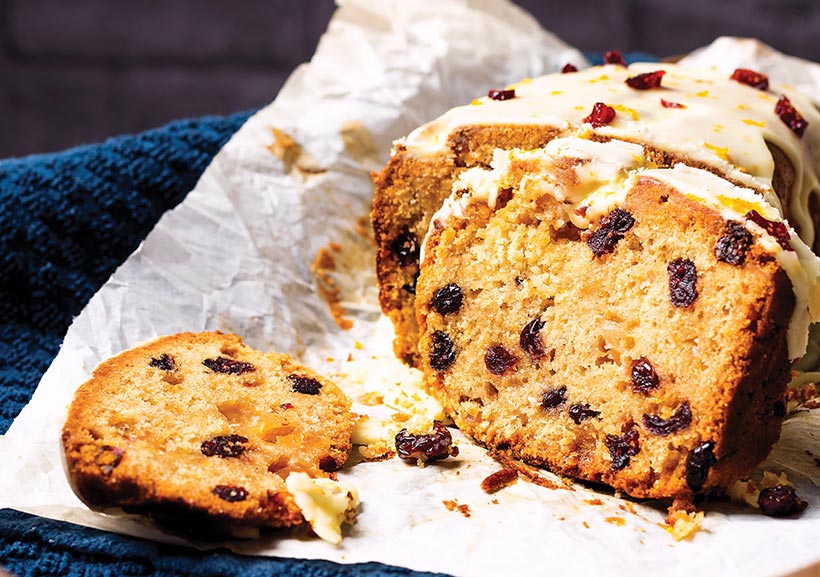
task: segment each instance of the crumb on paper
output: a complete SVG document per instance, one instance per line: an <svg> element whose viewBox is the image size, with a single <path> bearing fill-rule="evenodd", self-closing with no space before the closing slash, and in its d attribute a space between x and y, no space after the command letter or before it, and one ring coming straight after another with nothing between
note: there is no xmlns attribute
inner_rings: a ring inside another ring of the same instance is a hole
<svg viewBox="0 0 820 577"><path fill-rule="evenodd" d="M366 406L376 406L384 404L384 395L376 391L369 391L364 393L356 398L358 402Z"/></svg>
<svg viewBox="0 0 820 577"><path fill-rule="evenodd" d="M700 529L704 518L704 511L687 511L679 509L670 512L665 521L665 524L658 524L664 529L671 534L675 541L679 541L692 538Z"/></svg>
<svg viewBox="0 0 820 577"><path fill-rule="evenodd" d="M283 162L285 172L305 180L312 175L321 174L326 171L315 158L305 151L301 145L289 134L277 128L272 128L273 142L265 147Z"/></svg>
<svg viewBox="0 0 820 577"><path fill-rule="evenodd" d="M585 519L582 523L585 528L589 529L591 527Z"/></svg>
<svg viewBox="0 0 820 577"><path fill-rule="evenodd" d="M494 493L514 483L518 478L518 471L512 468L505 467L491 474L481 481L481 489L490 494Z"/></svg>
<svg viewBox="0 0 820 577"><path fill-rule="evenodd" d="M326 302L337 325L344 330L349 330L353 325L352 321L346 317L347 312L341 304L340 289L336 284L333 278L329 273L336 270L336 262L334 257L328 249L323 246L319 251L311 267L312 272L317 276L317 285L321 298Z"/></svg>
<svg viewBox="0 0 820 577"><path fill-rule="evenodd" d="M603 505L603 501L600 499L595 498L597 499L585 499L584 501L586 504L599 506L597 505Z"/></svg>
<svg viewBox="0 0 820 577"><path fill-rule="evenodd" d="M443 500L442 502L449 511L456 511L460 512L463 516L467 518L471 517L471 513L468 504L459 504L457 500L453 499L454 500Z"/></svg>
<svg viewBox="0 0 820 577"><path fill-rule="evenodd" d="M487 455L499 462L502 466L516 470L521 475L530 482L539 486L552 490L563 488L574 492L572 481L568 479L559 478L560 482L556 482L543 476L550 473L516 460L504 453L499 451L488 451Z"/></svg>
<svg viewBox="0 0 820 577"><path fill-rule="evenodd" d="M626 524L626 520L622 517L616 516L609 516L604 519L604 521L610 524L617 526L623 526Z"/></svg>
<svg viewBox="0 0 820 577"><path fill-rule="evenodd" d="M362 162L367 159L371 159L375 160L377 157L378 149L374 139L371 133L361 122L355 121L346 121L341 126L339 132L342 139L345 151L349 154L351 158L357 162Z"/></svg>

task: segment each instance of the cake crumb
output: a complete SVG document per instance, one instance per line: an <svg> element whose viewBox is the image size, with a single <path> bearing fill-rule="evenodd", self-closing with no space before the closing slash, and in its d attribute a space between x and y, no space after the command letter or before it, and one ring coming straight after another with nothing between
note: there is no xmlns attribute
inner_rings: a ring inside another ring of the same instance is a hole
<svg viewBox="0 0 820 577"><path fill-rule="evenodd" d="M626 520L624 518L617 516L611 516L604 518L605 522L609 523L616 526L623 526L626 524Z"/></svg>
<svg viewBox="0 0 820 577"><path fill-rule="evenodd" d="M471 517L471 513L468 505L464 504L459 504L457 500L443 500L442 502L449 511L456 511L460 512L463 516L467 518Z"/></svg>
<svg viewBox="0 0 820 577"><path fill-rule="evenodd" d="M600 499L595 498L597 499L588 499L584 500L584 502L590 505L603 505L603 501Z"/></svg>
<svg viewBox="0 0 820 577"><path fill-rule="evenodd" d="M665 521L665 524L658 525L671 534L675 541L680 541L686 539L690 539L700 528L705 514L701 511L693 512L679 509L670 512Z"/></svg>
<svg viewBox="0 0 820 577"><path fill-rule="evenodd" d="M512 468L505 467L491 474L481 481L481 488L486 492L492 494L510 485L516 481L518 477L518 471Z"/></svg>

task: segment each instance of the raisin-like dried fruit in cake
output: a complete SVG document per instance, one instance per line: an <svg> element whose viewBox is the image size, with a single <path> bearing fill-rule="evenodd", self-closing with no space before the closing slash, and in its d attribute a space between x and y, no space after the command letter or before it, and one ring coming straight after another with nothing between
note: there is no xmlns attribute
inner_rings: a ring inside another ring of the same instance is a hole
<svg viewBox="0 0 820 577"><path fill-rule="evenodd" d="M684 401L669 419L662 419L661 416L644 414L642 419L644 427L653 434L661 436L666 436L685 429L691 424L692 418L691 410L688 401Z"/></svg>
<svg viewBox="0 0 820 577"><path fill-rule="evenodd" d="M612 459L611 468L616 471L623 469L630 463L630 457L637 455L640 451L639 436L637 429L632 428L621 435L615 435L607 434L605 437L605 443L610 453Z"/></svg>
<svg viewBox="0 0 820 577"><path fill-rule="evenodd" d="M714 248L714 254L718 260L736 266L742 265L745 261L747 251L751 247L753 240L752 236L742 223L734 221L726 221L725 226L724 233L718 240Z"/></svg>
<svg viewBox="0 0 820 577"><path fill-rule="evenodd" d="M623 66L627 66L627 65L620 52L615 50L605 52L603 60L605 64L614 64Z"/></svg>
<svg viewBox="0 0 820 577"><path fill-rule="evenodd" d="M591 409L589 403L585 404L574 404L570 406L568 413L571 419L577 424L581 424L583 421L593 417L596 417L600 415L600 411L598 411Z"/></svg>
<svg viewBox="0 0 820 577"><path fill-rule="evenodd" d="M216 456L223 458L229 458L241 456L247 448L248 438L235 434L223 435L217 436L202 442L201 447L201 453L207 457Z"/></svg>
<svg viewBox="0 0 820 577"><path fill-rule="evenodd" d="M436 290L430 302L430 306L440 314L444 315L458 311L462 305L463 299L463 295L462 290L458 284L454 283L450 283Z"/></svg>
<svg viewBox="0 0 820 577"><path fill-rule="evenodd" d="M397 235L389 244L390 251L395 255L401 267L406 267L418 263L420 249L416 237L408 230Z"/></svg>
<svg viewBox="0 0 820 577"><path fill-rule="evenodd" d="M217 497L228 502L238 502L243 501L247 498L249 494L247 490L241 486L221 485L216 485L212 491Z"/></svg>
<svg viewBox="0 0 820 577"><path fill-rule="evenodd" d="M541 402L541 406L546 409L554 408L564 403L566 399L567 388L564 386L558 388L552 389L543 393Z"/></svg>
<svg viewBox="0 0 820 577"><path fill-rule="evenodd" d="M678 102L672 101L668 101L662 98L660 100L662 107L666 108L683 109L687 107L683 104Z"/></svg>
<svg viewBox="0 0 820 577"><path fill-rule="evenodd" d="M777 485L773 487L761 490L758 499L758 504L762 512L768 516L779 517L794 515L803 511L807 508L808 503L798 497L794 488L789 485Z"/></svg>
<svg viewBox="0 0 820 577"><path fill-rule="evenodd" d="M488 371L495 375L501 376L518 363L518 357L503 346L501 345L496 345L489 348L486 353L484 358L486 367Z"/></svg>
<svg viewBox="0 0 820 577"><path fill-rule="evenodd" d="M572 64L571 63L567 63L562 67L561 72L562 73L573 73L578 71L578 68Z"/></svg>
<svg viewBox="0 0 820 577"><path fill-rule="evenodd" d="M770 221L761 215L756 211L752 210L745 215L748 220L750 220L765 230L769 234L776 239L778 243L784 250L793 251L790 242L790 234L785 224L781 222Z"/></svg>
<svg viewBox="0 0 820 577"><path fill-rule="evenodd" d="M766 91L769 86L769 81L766 75L749 69L737 68L730 77L730 79L747 85L762 91Z"/></svg>
<svg viewBox="0 0 820 577"><path fill-rule="evenodd" d="M694 491L699 491L703 486L707 480L710 468L718 461L714 454L714 448L715 446L713 442L705 442L692 450L687 459L686 481L689 487Z"/></svg>
<svg viewBox="0 0 820 577"><path fill-rule="evenodd" d="M291 383L290 390L301 394L312 395L318 395L322 386L321 384L317 379L303 375L291 374L286 377Z"/></svg>
<svg viewBox="0 0 820 577"><path fill-rule="evenodd" d="M613 252L615 246L624 236L624 234L634 226L635 220L631 213L619 208L614 208L607 217L602 218L599 227L587 238L587 244L595 256L600 256L605 253Z"/></svg>
<svg viewBox="0 0 820 577"><path fill-rule="evenodd" d="M398 456L405 460L426 462L439 460L458 455L458 448L452 445L452 437L449 431L439 422L435 420L432 433L426 434L409 434L406 428L399 431L394 439Z"/></svg>
<svg viewBox="0 0 820 577"><path fill-rule="evenodd" d="M437 371L443 371L450 367L455 360L456 356L453 342L447 334L441 331L435 331L432 336L432 343L431 350L429 354L429 361L431 368Z"/></svg>
<svg viewBox="0 0 820 577"><path fill-rule="evenodd" d="M319 461L319 467L322 471L330 473L337 471L339 467L339 465L336 460L329 456L322 456Z"/></svg>
<svg viewBox="0 0 820 577"><path fill-rule="evenodd" d="M657 389L659 385L659 378L655 369L648 359L642 357L632 362L631 373L632 389L637 392L646 393L651 390Z"/></svg>
<svg viewBox="0 0 820 577"><path fill-rule="evenodd" d="M215 359L206 359L202 361L202 364L213 371L219 373L239 375L248 372L252 372L256 370L253 364L233 359L226 357L220 356Z"/></svg>
<svg viewBox="0 0 820 577"><path fill-rule="evenodd" d="M697 271L694 262L689 259L679 258L669 263L667 267L670 295L670 299L673 305L680 308L684 308L689 306L694 302L698 295L696 287L697 279Z"/></svg>
<svg viewBox="0 0 820 577"><path fill-rule="evenodd" d="M488 97L493 100L500 101L509 100L515 98L516 94L514 89L508 89L504 90L498 89L491 89L488 93Z"/></svg>
<svg viewBox="0 0 820 577"><path fill-rule="evenodd" d="M663 70L658 70L656 71L640 74L636 76L627 78L625 83L632 88L638 90L646 90L660 88L662 78L666 72Z"/></svg>
<svg viewBox="0 0 820 577"><path fill-rule="evenodd" d="M596 128L607 125L613 121L616 115L615 109L602 102L596 102L594 105L592 110L588 116L583 119L583 123L588 123Z"/></svg>
<svg viewBox="0 0 820 577"><path fill-rule="evenodd" d="M775 107L775 112L782 121L796 134L800 137L802 137L808 125L808 123L794 107L785 95L781 95Z"/></svg>
<svg viewBox="0 0 820 577"><path fill-rule="evenodd" d="M529 354L533 361L540 359L546 356L541 331L545 325L545 322L537 318L528 322L521 331L519 341L520 347Z"/></svg>
<svg viewBox="0 0 820 577"><path fill-rule="evenodd" d="M151 357L149 364L152 367L159 368L160 370L169 371L175 370L176 367L174 358L166 353L162 353L159 357Z"/></svg>

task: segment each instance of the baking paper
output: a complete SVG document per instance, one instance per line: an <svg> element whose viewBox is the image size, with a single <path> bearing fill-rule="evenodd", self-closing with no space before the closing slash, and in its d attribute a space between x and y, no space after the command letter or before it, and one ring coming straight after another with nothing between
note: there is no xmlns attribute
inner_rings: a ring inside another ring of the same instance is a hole
<svg viewBox="0 0 820 577"><path fill-rule="evenodd" d="M295 70L274 103L253 116L219 153L185 201L164 216L137 251L114 274L71 325L61 349L29 403L0 442L4 466L0 482L0 505L96 528L161 541L203 547L220 545L245 554L327 559L343 563L372 561L472 577L502 574L718 575L778 576L820 560L820 492L816 467L806 451L820 455L816 414L805 411L790 419L767 465L786 472L812 506L796 520L776 520L730 504L709 504L702 530L690 540L675 542L660 525L666 513L661 503L636 503L543 474L553 489L520 480L492 496L481 490L480 481L500 467L456 431L460 456L423 469L396 459L358 464L339 473L340 478L357 486L362 503L358 520L338 547L301 532L283 531L254 540L212 544L194 543L151 526L139 517L92 512L71 492L62 463L60 432L73 393L99 361L155 336L177 332L219 329L240 334L254 347L291 353L325 375L345 373L348 357L372 380L386 379L391 337L377 306L372 247L363 233L372 196L370 173L386 163L392 141L446 110L521 79L553 71L569 61L583 67L583 56L540 28L532 17L504 0L442 0L426 2L350 0L341 4L311 62ZM818 66L787 58L755 42L724 38L686 59L701 66L752 67L820 95ZM338 299L339 314L353 326L343 331L320 292ZM321 250L331 257L318 269L312 266ZM359 414L385 410L356 404Z"/></svg>

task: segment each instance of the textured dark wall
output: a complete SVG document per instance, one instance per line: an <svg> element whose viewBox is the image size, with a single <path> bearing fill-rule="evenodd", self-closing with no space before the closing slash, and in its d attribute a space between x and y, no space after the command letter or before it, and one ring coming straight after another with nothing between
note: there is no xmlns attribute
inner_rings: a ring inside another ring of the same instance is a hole
<svg viewBox="0 0 820 577"><path fill-rule="evenodd" d="M224 114L261 106L272 100L293 67L309 58L335 6L330 0L0 0L0 157L59 150L72 145L96 141L115 134L140 131L179 118L210 114ZM683 53L722 34L756 36L784 51L820 61L820 0L578 0L552 1L518 0L549 29L583 50L621 49L666 55Z"/></svg>

